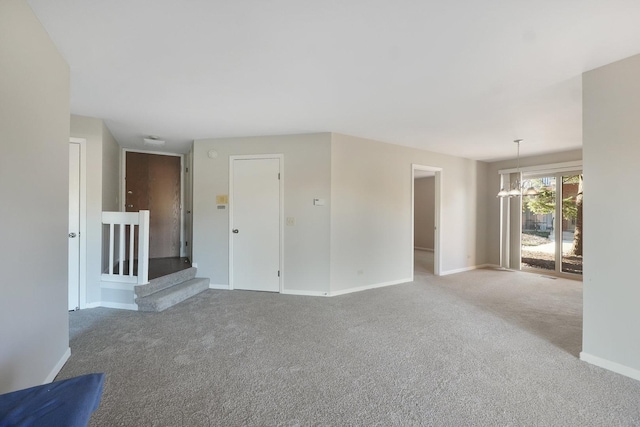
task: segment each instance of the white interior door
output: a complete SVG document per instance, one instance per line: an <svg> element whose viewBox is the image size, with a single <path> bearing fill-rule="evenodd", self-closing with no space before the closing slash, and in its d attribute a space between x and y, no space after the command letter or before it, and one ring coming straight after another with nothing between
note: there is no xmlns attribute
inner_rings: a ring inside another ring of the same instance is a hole
<svg viewBox="0 0 640 427"><path fill-rule="evenodd" d="M231 158L231 201L231 232L230 236L231 256L230 282L233 289L280 292L280 228L281 224L280 203L280 158Z"/></svg>
<svg viewBox="0 0 640 427"><path fill-rule="evenodd" d="M80 144L74 143L69 143L69 218L68 261L68 306L69 310L76 310L80 304L80 218Z"/></svg>

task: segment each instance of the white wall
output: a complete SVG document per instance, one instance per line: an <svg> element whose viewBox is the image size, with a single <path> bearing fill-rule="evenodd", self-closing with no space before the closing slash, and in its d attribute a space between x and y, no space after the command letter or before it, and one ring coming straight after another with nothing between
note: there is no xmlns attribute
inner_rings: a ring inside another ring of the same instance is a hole
<svg viewBox="0 0 640 427"><path fill-rule="evenodd" d="M284 226L284 277L285 291L321 294L346 292L362 288L411 280L413 273L412 257L413 245L411 207L412 163L443 168L442 235L443 274L486 264L486 163L337 134L311 134L280 136L198 140L194 142L193 156L194 168L194 217L193 259L198 265L200 275L211 278L213 285L228 285L228 247L229 225L228 210L216 210L215 196L229 194L229 155L284 153L284 183L285 217L296 217L296 226ZM326 206L313 206L313 198L325 198ZM217 157L212 159L207 156L209 150L216 151Z"/></svg>
<svg viewBox="0 0 640 427"><path fill-rule="evenodd" d="M484 226L486 219L486 187L487 163L344 135L332 134L331 157L331 293L339 293L349 290L409 280L413 277L412 255L413 241L411 218L411 205L412 163L442 168L442 180L443 184L441 229L442 233L441 253L443 274L475 267L486 263L486 235Z"/></svg>
<svg viewBox="0 0 640 427"><path fill-rule="evenodd" d="M423 249L434 249L434 217L435 207L434 203L435 199L435 177L426 177L424 178L415 179L414 190L414 246Z"/></svg>
<svg viewBox="0 0 640 427"><path fill-rule="evenodd" d="M67 270L68 218L69 68L24 0L1 0L0 5L0 144L2 151L0 158L0 193L3 199L0 205L0 228L2 241L0 295L0 394L52 380L68 356Z"/></svg>
<svg viewBox="0 0 640 427"><path fill-rule="evenodd" d="M103 211L119 211L123 210L123 204L119 202L120 196L120 162L121 148L103 121L102 126L102 205Z"/></svg>
<svg viewBox="0 0 640 427"><path fill-rule="evenodd" d="M638 118L640 110L640 55L632 57L588 72L583 75L583 137L585 190L584 207L585 234L584 247L584 287L583 346L582 359L640 380L640 340L637 335L640 330L640 288L634 267L638 262L640 230L637 225L640 202L633 190L640 179L640 122Z"/></svg>
<svg viewBox="0 0 640 427"><path fill-rule="evenodd" d="M121 148L116 141L105 124L101 121L102 153L102 202L101 211L122 211L124 207L120 200L120 187L121 177L120 168ZM134 299L133 291L115 291L101 288L100 293L100 300L103 305L107 305L111 302L126 304L130 304ZM108 258L102 254L108 254L109 242L107 229L101 225L101 216L99 226L101 231L102 243L100 248L101 266L101 272L105 271L108 262Z"/></svg>
<svg viewBox="0 0 640 427"><path fill-rule="evenodd" d="M213 285L228 285L229 275L229 222L228 209L220 210L216 208L216 195L229 195L229 156L245 154L283 154L284 204L284 217L296 217L296 226L284 226L284 256L283 279L286 293L297 291L323 293L328 292L329 276L329 242L331 189L330 184L330 134L316 134L197 140L193 144L193 262L198 263L198 275L210 278ZM324 198L327 202L326 206L313 206L313 198ZM211 149L217 152L217 158L209 158L207 154Z"/></svg>
<svg viewBox="0 0 640 427"><path fill-rule="evenodd" d="M87 277L87 304L98 303L104 299L100 285L101 275L106 266L102 256L104 246L108 244L108 240L104 238L104 232L101 221L102 211L121 211L119 204L120 160L120 148L108 129L101 119L72 115L70 125L70 133L72 137L82 138L86 139L86 164L87 175L86 179L87 245L86 265Z"/></svg>

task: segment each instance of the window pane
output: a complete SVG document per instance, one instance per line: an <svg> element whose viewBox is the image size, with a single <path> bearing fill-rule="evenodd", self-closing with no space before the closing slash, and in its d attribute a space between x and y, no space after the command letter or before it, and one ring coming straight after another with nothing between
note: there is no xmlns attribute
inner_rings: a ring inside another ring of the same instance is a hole
<svg viewBox="0 0 640 427"><path fill-rule="evenodd" d="M562 176L562 197L563 209L562 232L563 239L562 250L562 271L567 273L582 274L582 204L582 174Z"/></svg>
<svg viewBox="0 0 640 427"><path fill-rule="evenodd" d="M556 265L555 261L556 247L554 235L556 187L556 178L552 176L546 176L537 178L525 179L525 188L533 187L537 191L537 195L523 196L522 240L521 261L524 268L536 268L555 271Z"/></svg>

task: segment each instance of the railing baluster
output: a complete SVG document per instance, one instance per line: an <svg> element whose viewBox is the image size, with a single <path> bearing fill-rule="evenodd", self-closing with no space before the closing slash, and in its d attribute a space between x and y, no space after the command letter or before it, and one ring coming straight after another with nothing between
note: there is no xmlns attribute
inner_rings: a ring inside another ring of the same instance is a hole
<svg viewBox="0 0 640 427"><path fill-rule="evenodd" d="M148 283L149 250L149 217L150 213L147 209L139 212L139 224L138 253L138 284L144 284Z"/></svg>
<svg viewBox="0 0 640 427"><path fill-rule="evenodd" d="M125 223L120 223L119 226L119 275L122 276L124 275L124 271L125 245Z"/></svg>
<svg viewBox="0 0 640 427"><path fill-rule="evenodd" d="M132 277L134 276L134 264L135 260L134 247L135 231L135 227L134 223L129 225L130 230L129 237L130 242L129 249L129 276Z"/></svg>
<svg viewBox="0 0 640 427"><path fill-rule="evenodd" d="M113 274L113 270L114 262L113 258L114 254L114 224L112 223L108 225L110 226L109 238L109 263L108 268L109 274Z"/></svg>

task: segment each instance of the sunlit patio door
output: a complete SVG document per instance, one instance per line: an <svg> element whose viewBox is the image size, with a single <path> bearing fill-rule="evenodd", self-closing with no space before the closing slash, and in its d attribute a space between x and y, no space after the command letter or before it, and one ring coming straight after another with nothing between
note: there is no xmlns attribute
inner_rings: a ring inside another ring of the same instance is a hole
<svg viewBox="0 0 640 427"><path fill-rule="evenodd" d="M583 233L582 210L582 175L581 171L550 174L523 174L523 182L525 187L535 189L537 194L522 197L521 261L521 269L536 269L559 273L582 274L582 241Z"/></svg>

